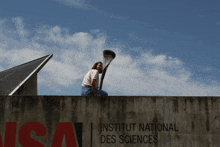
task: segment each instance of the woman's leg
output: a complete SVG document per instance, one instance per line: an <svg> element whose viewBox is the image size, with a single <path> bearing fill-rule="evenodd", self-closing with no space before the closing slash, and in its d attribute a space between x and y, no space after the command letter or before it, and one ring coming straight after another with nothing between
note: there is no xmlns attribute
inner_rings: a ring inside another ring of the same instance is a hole
<svg viewBox="0 0 220 147"><path fill-rule="evenodd" d="M92 94L92 88L88 86L89 87L86 87L82 86L81 96L88 96Z"/></svg>
<svg viewBox="0 0 220 147"><path fill-rule="evenodd" d="M96 89L96 93L102 96L108 96L108 93L102 90Z"/></svg>
<svg viewBox="0 0 220 147"><path fill-rule="evenodd" d="M92 88L90 86L86 87L82 86L81 96L86 96L93 95ZM102 96L108 96L108 93L102 90L96 89L96 93Z"/></svg>

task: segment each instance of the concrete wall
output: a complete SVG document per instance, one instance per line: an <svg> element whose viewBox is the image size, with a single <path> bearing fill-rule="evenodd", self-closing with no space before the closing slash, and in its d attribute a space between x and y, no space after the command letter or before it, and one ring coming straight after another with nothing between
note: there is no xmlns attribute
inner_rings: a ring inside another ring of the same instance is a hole
<svg viewBox="0 0 220 147"><path fill-rule="evenodd" d="M52 143L57 125L58 122L63 122L82 123L82 145L77 146L90 147L156 147L177 147L175 146L183 147L187 146L200 147L215 147L220 146L220 97L149 97L145 96L119 97L120 96L109 97L105 100L99 100L94 97L68 96L23 96L3 97L0 97L0 133L3 139L6 135L6 122L17 122L16 135L15 144L16 142L16 147L20 147L19 138L19 131L22 126L30 122L40 122L46 129L46 135L39 136L33 131L30 133L31 137L40 142L46 147L50 147ZM62 146L69 146L71 145L66 145L64 140Z"/></svg>

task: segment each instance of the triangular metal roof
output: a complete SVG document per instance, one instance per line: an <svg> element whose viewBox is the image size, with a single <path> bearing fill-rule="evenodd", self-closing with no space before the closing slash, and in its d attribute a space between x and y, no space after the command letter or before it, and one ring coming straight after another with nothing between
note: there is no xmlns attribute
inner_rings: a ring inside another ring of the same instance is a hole
<svg viewBox="0 0 220 147"><path fill-rule="evenodd" d="M31 61L20 65L6 70L1 72L0 73L0 95L13 95L28 79L33 75L39 72L41 69L49 60L53 55L51 54L46 56L45 56Z"/></svg>

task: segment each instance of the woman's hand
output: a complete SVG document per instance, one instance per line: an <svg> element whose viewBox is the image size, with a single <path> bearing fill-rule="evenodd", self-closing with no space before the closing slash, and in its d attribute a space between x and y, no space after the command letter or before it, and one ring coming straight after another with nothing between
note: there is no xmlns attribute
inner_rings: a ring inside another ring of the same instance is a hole
<svg viewBox="0 0 220 147"><path fill-rule="evenodd" d="M96 99L100 99L102 97L100 95L95 93L94 96L96 96Z"/></svg>

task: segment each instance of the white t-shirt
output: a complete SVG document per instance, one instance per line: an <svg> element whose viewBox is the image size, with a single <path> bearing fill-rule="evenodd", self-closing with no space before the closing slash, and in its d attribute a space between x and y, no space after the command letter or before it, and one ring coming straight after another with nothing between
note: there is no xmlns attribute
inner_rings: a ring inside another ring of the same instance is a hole
<svg viewBox="0 0 220 147"><path fill-rule="evenodd" d="M83 80L82 85L82 86L86 87L84 86L92 86L91 83L94 78L96 80L95 87L97 89L98 89L99 79L99 74L98 70L94 69L91 69L85 76Z"/></svg>

